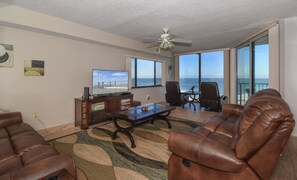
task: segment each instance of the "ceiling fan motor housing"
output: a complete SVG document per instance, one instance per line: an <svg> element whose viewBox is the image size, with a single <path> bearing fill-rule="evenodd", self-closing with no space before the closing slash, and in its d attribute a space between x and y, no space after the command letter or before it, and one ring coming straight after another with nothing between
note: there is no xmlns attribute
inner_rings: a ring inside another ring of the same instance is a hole
<svg viewBox="0 0 297 180"><path fill-rule="evenodd" d="M169 33L169 28L163 28L163 34L161 34L160 38L145 38L151 40L153 39L153 41L145 41L149 43L150 44L146 47L154 47L158 46L163 49L169 49L175 46L176 43L176 45L185 46L189 46L193 43L192 42L191 40L181 39L174 39L178 36L177 35L173 33Z"/></svg>

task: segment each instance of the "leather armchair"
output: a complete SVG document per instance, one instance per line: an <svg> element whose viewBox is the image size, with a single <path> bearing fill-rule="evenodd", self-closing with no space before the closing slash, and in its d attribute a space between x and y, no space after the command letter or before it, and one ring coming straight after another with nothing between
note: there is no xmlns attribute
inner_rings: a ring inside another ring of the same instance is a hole
<svg viewBox="0 0 297 180"><path fill-rule="evenodd" d="M181 93L180 88L178 81L167 81L166 84L166 95L165 93L166 102L170 104L172 106L178 106L183 105L185 104L188 97Z"/></svg>
<svg viewBox="0 0 297 180"><path fill-rule="evenodd" d="M194 129L190 132L183 132L175 131L170 134L168 144L169 149L172 153L168 163L168 175L169 179L246 179L269 179L286 143L294 127L295 123L293 116L287 104L275 90L268 89L256 93L250 97L245 106L227 104L223 106L222 112L204 121L201 126Z"/></svg>
<svg viewBox="0 0 297 180"><path fill-rule="evenodd" d="M221 106L221 102L222 98L224 101L226 98L226 96L220 96L218 86L216 82L202 82L200 86L200 93L199 97L200 107L204 107L209 110L220 111L222 107Z"/></svg>

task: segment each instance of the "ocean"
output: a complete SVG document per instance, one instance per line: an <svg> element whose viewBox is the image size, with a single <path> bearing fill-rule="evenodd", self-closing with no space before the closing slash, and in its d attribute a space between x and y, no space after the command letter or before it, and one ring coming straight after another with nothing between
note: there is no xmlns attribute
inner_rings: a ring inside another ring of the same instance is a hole
<svg viewBox="0 0 297 180"><path fill-rule="evenodd" d="M188 91L192 86L196 86L194 90L198 91L199 89L198 82L198 78L180 78L180 80L179 82L181 91ZM204 82L217 82L218 84L220 94L223 95L224 93L224 79L222 78L202 78L201 81ZM256 91L267 88L269 88L268 83L269 83L269 79L267 78L257 78L255 84L256 84L255 87ZM138 78L137 86L152 86L154 85L154 81L153 78ZM247 79L238 79L239 83L237 88L240 89L240 85L241 87L241 88L246 90L248 88L249 80ZM157 84L161 86L162 80L161 78L157 78ZM136 80L132 78L132 87L133 85Z"/></svg>
<svg viewBox="0 0 297 180"><path fill-rule="evenodd" d="M181 91L186 91L190 89L193 85L195 86L195 90L199 90L198 87L198 78L181 78L179 82L180 84ZM224 95L224 79L222 78L202 78L201 81L204 82L217 82L219 89L220 95ZM258 91L262 89L263 89L269 88L269 79L267 78L256 78L255 81L255 90ZM240 89L240 85L243 91L244 89L247 93L248 92L249 86L249 79L238 79L238 90Z"/></svg>
<svg viewBox="0 0 297 180"><path fill-rule="evenodd" d="M198 91L198 78L181 78L179 82L181 91L188 91L192 86L196 86L194 90ZM202 82L217 82L219 87L219 90L221 94L224 92L224 82L223 78L202 78ZM152 86L154 85L154 81L153 78L138 78L137 85L138 86ZM162 84L162 80L161 78L157 78L156 80L157 85L161 85ZM136 79L132 78L132 88Z"/></svg>
<svg viewBox="0 0 297 180"><path fill-rule="evenodd" d="M154 84L154 79L152 78L138 78L137 85L138 87L145 86L153 86ZM158 85L162 85L162 79L160 78L156 78L156 84ZM135 81L135 80L133 77L132 80L131 78L132 82L131 86L134 87Z"/></svg>
<svg viewBox="0 0 297 180"><path fill-rule="evenodd" d="M193 90L199 91L198 78L180 78L180 80L179 82L181 91L187 91L193 86L195 86L195 89ZM201 78L201 82L217 82L219 89L220 94L223 95L224 93L224 79L222 78Z"/></svg>

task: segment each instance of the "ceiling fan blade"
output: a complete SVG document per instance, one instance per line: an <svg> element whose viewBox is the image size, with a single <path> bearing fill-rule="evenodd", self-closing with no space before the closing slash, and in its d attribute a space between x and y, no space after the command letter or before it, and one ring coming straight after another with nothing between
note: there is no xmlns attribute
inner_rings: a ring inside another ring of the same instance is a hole
<svg viewBox="0 0 297 180"><path fill-rule="evenodd" d="M142 38L142 42L146 43L150 43L155 42L160 40L160 38L151 38L147 37L149 38Z"/></svg>
<svg viewBox="0 0 297 180"><path fill-rule="evenodd" d="M169 48L171 48L175 46L170 40L169 43Z"/></svg>
<svg viewBox="0 0 297 180"><path fill-rule="evenodd" d="M175 45L186 46L191 46L192 44L192 40L182 39L171 39L171 43L172 41Z"/></svg>
<svg viewBox="0 0 297 180"><path fill-rule="evenodd" d="M145 47L152 48L150 47L155 47L160 45L161 41L157 41L150 43Z"/></svg>
<svg viewBox="0 0 297 180"><path fill-rule="evenodd" d="M169 39L173 39L177 37L177 34L173 33L170 33L169 36L166 37Z"/></svg>

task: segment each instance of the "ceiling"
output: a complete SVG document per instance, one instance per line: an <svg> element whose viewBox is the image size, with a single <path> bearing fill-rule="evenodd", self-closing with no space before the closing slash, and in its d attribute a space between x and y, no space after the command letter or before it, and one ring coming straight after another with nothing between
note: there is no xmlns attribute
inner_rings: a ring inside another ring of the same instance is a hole
<svg viewBox="0 0 297 180"><path fill-rule="evenodd" d="M183 0L92 0L0 0L1 2L22 7L85 25L105 31L141 41L142 37L159 37L162 32L162 27L167 27L180 38L192 39L193 43L192 47L183 47L177 46L171 51L177 53L230 47L269 24L277 20L289 17L297 16L297 0Z"/></svg>

